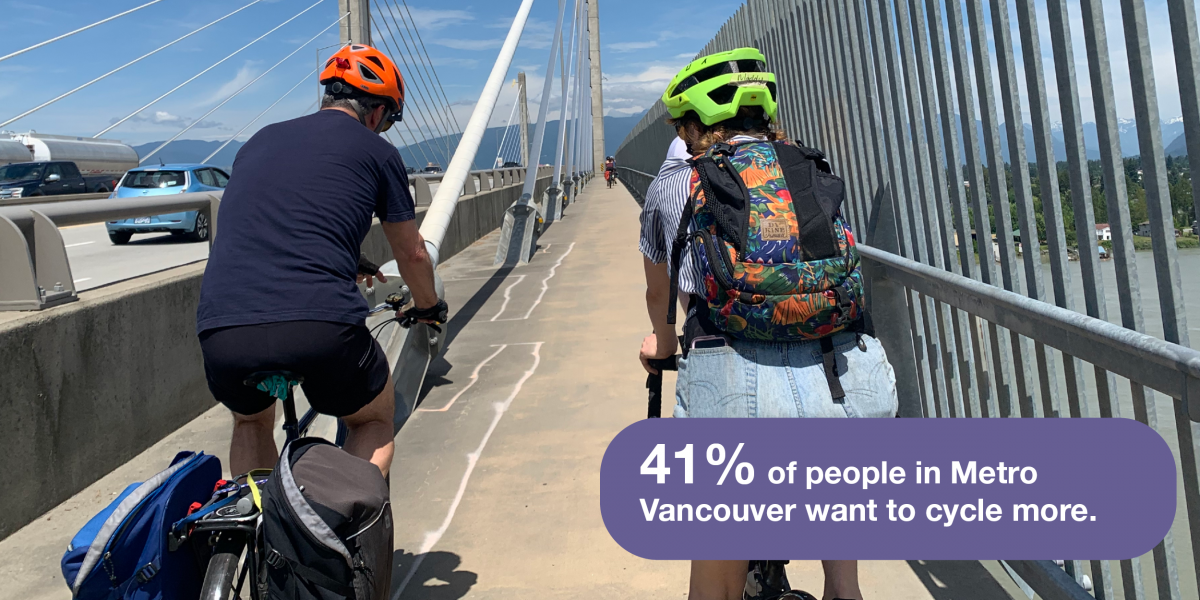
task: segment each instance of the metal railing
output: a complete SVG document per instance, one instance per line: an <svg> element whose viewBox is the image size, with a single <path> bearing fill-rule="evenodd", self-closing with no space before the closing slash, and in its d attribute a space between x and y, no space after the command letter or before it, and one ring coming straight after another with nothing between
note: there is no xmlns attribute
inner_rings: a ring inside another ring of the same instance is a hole
<svg viewBox="0 0 1200 600"><path fill-rule="evenodd" d="M58 227L196 210L207 211L210 224L209 243L214 239L217 231L217 213L223 191L139 197L83 200L14 206L0 206L0 310L38 310L73 301L77 298L64 243Z"/></svg>
<svg viewBox="0 0 1200 600"><path fill-rule="evenodd" d="M1112 64L1102 0L966 0L944 3L940 0L748 0L705 47L702 55L748 45L761 49L779 80L780 123L794 138L823 149L847 184L846 216L860 233L874 321L896 372L904 417L1132 417L1159 431L1177 455L1181 482L1178 510L1172 531L1147 557L1115 561L1008 561L1010 571L1044 598L1196 598L1200 568L1200 468L1197 457L1200 411L1200 353L1190 348L1175 226L1188 215L1171 205L1171 182L1190 177L1165 157L1145 0L1120 0L1124 65ZM1155 31L1171 36L1188 154L1200 157L1200 44L1192 1L1166 0L1169 25ZM674 132L665 122L665 108L657 102L617 152L624 183L640 196L658 169ZM1121 151L1114 72L1130 78L1118 91L1131 96L1140 157L1126 160ZM1149 234L1152 260L1138 262L1129 199L1145 216L1139 232ZM1112 238L1102 259L1096 233L1097 208L1103 212ZM1072 35L1083 35L1087 73L1079 79ZM1091 135L1079 97L1090 98L1096 140ZM1050 40L1040 39L1039 10L1045 10ZM1053 82L1048 82L1043 57L1053 58ZM1142 309L1161 315L1161 323L1146 323ZM1109 317L1110 301L1120 312ZM1200 213L1194 196L1190 212Z"/></svg>

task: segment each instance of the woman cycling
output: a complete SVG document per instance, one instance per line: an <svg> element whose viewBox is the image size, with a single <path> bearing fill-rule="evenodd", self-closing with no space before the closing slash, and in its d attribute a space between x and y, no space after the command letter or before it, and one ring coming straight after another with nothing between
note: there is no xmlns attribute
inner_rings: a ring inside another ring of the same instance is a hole
<svg viewBox="0 0 1200 600"><path fill-rule="evenodd" d="M604 176L609 188L611 188L617 177L617 173L615 163L615 157L610 156L605 159L605 169Z"/></svg>
<svg viewBox="0 0 1200 600"><path fill-rule="evenodd" d="M862 281L852 235L839 210L844 188L819 152L784 142L785 134L775 126L777 107L775 76L767 71L763 54L754 48L744 48L700 58L681 70L662 97L680 139L686 142L692 168L664 169L649 188L642 216L641 242L647 283L647 307L654 329L643 341L640 357L647 371L654 372L647 360L674 356L678 346L674 322L675 284L687 308L684 326L684 354L679 364L674 417L894 417L897 406L894 373L872 331L862 300ZM762 585L762 579L780 581L778 564L761 561L692 561L689 600L729 600L745 598L804 598L808 595ZM855 561L824 561L824 600L861 599Z"/></svg>

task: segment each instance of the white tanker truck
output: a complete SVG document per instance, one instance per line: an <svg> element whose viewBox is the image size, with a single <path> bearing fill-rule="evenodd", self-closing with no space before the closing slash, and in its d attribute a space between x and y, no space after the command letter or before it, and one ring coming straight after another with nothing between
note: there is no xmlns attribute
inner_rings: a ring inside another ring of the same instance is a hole
<svg viewBox="0 0 1200 600"><path fill-rule="evenodd" d="M34 132L22 133L0 132L0 199L80 193L111 192L126 171L138 165L139 157L133 148L115 140L41 134Z"/></svg>

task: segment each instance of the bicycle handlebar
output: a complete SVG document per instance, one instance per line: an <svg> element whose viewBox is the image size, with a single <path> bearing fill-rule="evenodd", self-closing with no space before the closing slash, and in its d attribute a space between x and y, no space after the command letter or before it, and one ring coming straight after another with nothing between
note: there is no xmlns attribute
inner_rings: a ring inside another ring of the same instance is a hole
<svg viewBox="0 0 1200 600"><path fill-rule="evenodd" d="M661 418L662 392L662 371L677 371L677 355L662 359L648 359L647 362L652 368L659 370L659 374L648 374L646 384L649 391L647 418Z"/></svg>

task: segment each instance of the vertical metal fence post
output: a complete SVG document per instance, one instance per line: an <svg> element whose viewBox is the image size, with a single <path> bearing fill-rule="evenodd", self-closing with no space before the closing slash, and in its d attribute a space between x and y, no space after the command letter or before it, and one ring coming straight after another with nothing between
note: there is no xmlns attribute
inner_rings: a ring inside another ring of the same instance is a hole
<svg viewBox="0 0 1200 600"><path fill-rule="evenodd" d="M955 114L943 30L940 0L928 0L929 46L933 55L933 72L936 85L937 107L927 106L927 110L937 110L941 120L942 139L940 145L933 133L929 134L936 150L934 164L940 166L948 180L946 185L950 198L939 198L938 207L942 239L946 248L945 257L953 273L971 276L970 264L973 260L967 224L969 219L965 193L958 138L958 121ZM975 317L954 308L954 334L958 350L958 367L967 410L959 416L980 417L980 392L976 361L980 354L982 342L979 338ZM926 45L918 22L913 27L918 33L918 43L923 49ZM914 2L913 7L914 16L919 15L920 5ZM951 225L951 216L946 214L947 209L953 213L954 226Z"/></svg>
<svg viewBox="0 0 1200 600"><path fill-rule="evenodd" d="M923 52L918 55L913 43L908 0L896 0L894 4L900 48L899 57L904 76L906 95L904 99L907 110L912 146L906 144L905 151L915 146L916 174L919 192L909 203L913 227L914 245L924 244L925 262L939 268L944 268L941 249L933 233L938 227L929 227L935 211L931 206L945 191L939 192L933 178L925 127L932 123L922 113L925 108L921 93L927 82L919 78L915 63L926 60ZM930 348L931 355L929 363L934 372L937 394L941 395L939 402L940 417L952 416L951 405L961 414L961 390L956 389L958 381L950 367L958 362L952 357L956 353L954 342L946 334L949 313L946 306L930 298L925 298L927 313L933 315L933 319L928 319L926 334L933 343Z"/></svg>
<svg viewBox="0 0 1200 600"><path fill-rule="evenodd" d="M1012 180L1012 190L1018 215L1027 296L1040 300L1046 299L1042 283L1040 246L1034 213L1019 93L1007 0L991 0L993 34L995 39L997 67L999 76L1002 107L1007 126L1010 169ZM1038 370L1043 405L1036 404L1032 387L1021 394L1022 416L1042 416L1044 406L1052 412L1057 398L1057 381L1052 364L1053 354L1048 359L1044 344L1034 343L1034 360ZM1029 339L1014 337L1014 345L1019 344L1023 355L1029 356Z"/></svg>
<svg viewBox="0 0 1200 600"><path fill-rule="evenodd" d="M939 81L936 86L931 79L930 46L925 27L924 11L921 0L911 0L908 9L914 39L917 73L921 84L923 116L926 143L935 193L929 194L925 204L929 222L928 236L937 260L936 264L956 274L962 274L957 254L952 248L954 239L947 211L951 205L949 194L953 187L953 193L962 197L961 172L953 166L956 162L947 160L941 139L938 135L938 97L945 89L944 81ZM945 365L955 416L966 416L965 407L973 401L977 405L978 400L975 392L974 369L970 353L966 351L969 326L966 314L947 305L941 305L939 328L946 342ZM945 78L947 72L940 72L937 77ZM945 133L949 134L955 130L947 129ZM936 33L940 36L941 30L937 28ZM951 182L945 181L949 175Z"/></svg>
<svg viewBox="0 0 1200 600"><path fill-rule="evenodd" d="M1016 261L1012 240L1012 222L1009 208L1005 166L998 136L1001 125L998 121L992 84L992 72L981 0L967 0L967 13L971 36L976 79L987 162L987 189L990 194L990 204L995 214L995 224L1001 275L1004 289L1021 294L1020 274L1013 268ZM1004 373L1002 380L997 380L997 387L1000 392L1001 410L1006 417L1018 416L1017 408L1029 392L1028 362L1016 337L1008 335L993 335L993 353L1001 356L1002 366L1012 357L1013 362L1011 374ZM995 254L990 246L985 256L981 248L980 261L986 261ZM981 221L986 221L988 211L976 215L977 232ZM1010 382L1015 380L1017 384L1016 404L1014 403ZM1008 369L1001 368L1000 374Z"/></svg>
<svg viewBox="0 0 1200 600"><path fill-rule="evenodd" d="M911 185L910 176L912 169L909 163L911 153L902 151L907 135L897 89L899 81L896 65L894 37L891 33L891 17L886 0L868 1L868 13L872 35L872 46L875 51L876 77L885 125L885 132L891 169L892 197L895 204L896 220L900 241L899 247L903 255L917 261L921 260L920 244L915 242L911 234L911 225L906 219L908 212L901 209L900 203L910 204L917 194ZM936 356L936 351L931 350L933 342L926 334L923 328L925 312L921 295L909 292L908 297L913 336L913 346L916 353L921 382L922 400L928 417L937 416L938 396L933 382L931 362Z"/></svg>
<svg viewBox="0 0 1200 600"><path fill-rule="evenodd" d="M1157 94L1144 5L1141 0L1120 0L1139 143L1143 183L1150 226L1157 285L1165 340L1186 346L1190 345L1184 309L1174 232L1161 134ZM1194 554L1200 551L1200 492L1197 488L1197 443L1200 439L1200 428L1187 418L1186 403L1176 401L1176 425L1192 544ZM1180 594L1177 578L1167 582L1160 581L1167 574L1159 574L1160 596L1164 593L1164 584L1169 584L1173 598ZM1172 537L1163 540L1167 550L1172 551Z"/></svg>
<svg viewBox="0 0 1200 600"><path fill-rule="evenodd" d="M1056 159L1054 155L1046 88L1040 51L1024 50L1041 48L1037 26L1036 10L1032 0L1015 0L1022 46L1033 135L1038 167L1038 181L1050 257L1051 277L1055 305L1073 310L1073 297L1070 287L1070 273L1067 267L1067 252ZM1072 356L1062 354L1068 406L1072 415L1080 412L1080 390L1084 388L1080 362ZM1056 416L1060 406L1052 405L1043 398L1045 416Z"/></svg>

